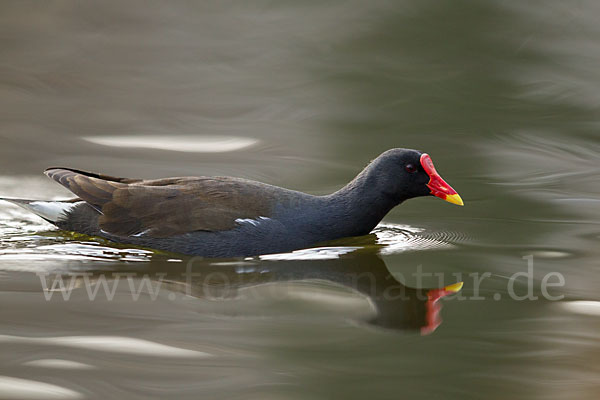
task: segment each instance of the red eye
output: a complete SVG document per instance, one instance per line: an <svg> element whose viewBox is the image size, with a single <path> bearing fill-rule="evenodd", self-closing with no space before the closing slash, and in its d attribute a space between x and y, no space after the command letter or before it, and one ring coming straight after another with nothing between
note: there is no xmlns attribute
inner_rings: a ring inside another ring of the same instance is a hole
<svg viewBox="0 0 600 400"><path fill-rule="evenodd" d="M410 173L412 173L416 172L417 169L415 165L411 164L407 164L405 167L405 170Z"/></svg>

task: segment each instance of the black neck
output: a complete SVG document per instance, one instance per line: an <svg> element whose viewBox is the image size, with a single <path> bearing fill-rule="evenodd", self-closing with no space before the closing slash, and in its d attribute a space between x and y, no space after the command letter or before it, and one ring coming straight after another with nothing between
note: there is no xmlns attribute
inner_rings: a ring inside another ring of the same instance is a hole
<svg viewBox="0 0 600 400"><path fill-rule="evenodd" d="M326 203L325 212L329 214L324 216L324 221L329 221L330 225L323 228L334 237L356 236L368 234L384 218L387 213L404 199L394 198L378 188L376 176L366 169L360 173L354 180L338 191L326 197Z"/></svg>

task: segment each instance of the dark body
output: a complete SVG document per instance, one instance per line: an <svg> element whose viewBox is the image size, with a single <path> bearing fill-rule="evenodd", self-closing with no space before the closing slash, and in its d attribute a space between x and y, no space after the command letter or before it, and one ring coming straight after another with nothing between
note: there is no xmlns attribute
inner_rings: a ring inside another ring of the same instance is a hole
<svg viewBox="0 0 600 400"><path fill-rule="evenodd" d="M117 242L206 257L242 257L291 251L338 238L368 234L393 207L408 199L431 194L462 206L462 201L455 191L439 177L428 155L415 150L403 149L390 149L368 164L350 183L331 195L317 196L245 179L226 177L184 177L147 180L114 177L67 168L48 168L45 173L78 197L67 201L46 201L6 199L33 212L62 229L102 237Z"/></svg>
<svg viewBox="0 0 600 400"><path fill-rule="evenodd" d="M188 185L192 184L211 185L218 179L224 190L237 192L244 203L250 203L255 200L251 194L244 195L244 191L261 192L261 201L270 205L247 215L242 213L223 229L215 230L188 228L188 232L167 227L168 222L159 218L155 224L135 224L135 230L110 230L111 223L99 224L103 216L94 206L87 202L75 202L66 219L57 221L56 225L61 229L101 237L118 242L207 257L234 257L283 252L307 247L317 243L343 237L364 235L370 232L396 203L390 199L377 204L363 200L356 193L343 191L328 196L317 196L252 181L225 177L211 178L200 177L196 178L180 178L179 184ZM186 214L186 206L174 202L173 206L168 205L169 200L165 200L159 214ZM139 185L150 186L163 183L159 181L141 181ZM118 225L129 219L125 214L121 220L116 216ZM192 224L183 217L181 228ZM159 226L154 233L151 226ZM220 210L210 211L217 214Z"/></svg>

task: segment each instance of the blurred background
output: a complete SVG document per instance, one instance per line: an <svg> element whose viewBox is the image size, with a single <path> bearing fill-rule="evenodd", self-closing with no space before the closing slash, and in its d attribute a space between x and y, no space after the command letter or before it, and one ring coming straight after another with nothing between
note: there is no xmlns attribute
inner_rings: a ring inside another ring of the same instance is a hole
<svg viewBox="0 0 600 400"><path fill-rule="evenodd" d="M321 195L339 189L380 153L392 147L416 148L430 154L440 174L463 196L465 207L455 207L432 198L409 201L392 211L374 236L338 242L341 253L331 256L204 263L194 268L223 272L236 292L222 301L202 295L206 282L183 296L177 289L186 259L69 235L6 203L0 206L0 398L143 398L154 397L246 399L405 398L416 396L445 399L596 399L598 394L600 306L600 137L600 3L592 0L558 1L397 0L393 1L211 1L144 2L4 1L0 3L0 195L46 199L69 195L41 174L47 166L66 166L120 176L151 178L187 175L234 175ZM372 273L379 289L392 277L412 288L417 283L409 278L419 265L426 272L444 274L422 283L429 288L464 280L464 296L475 294L471 274L491 273L480 286L481 301L444 300L443 323L424 336L428 307L415 301L382 305L371 294L347 285L347 271ZM83 289L74 291L70 300L44 298L38 273L120 271L173 274L171 290L152 300L146 293L133 302L126 281L118 285L115 299L89 301ZM534 291L539 295L541 279L549 272L561 272L566 284L551 291L563 300L516 301L507 295L507 280L516 272L527 270L526 255L534 256Z"/></svg>

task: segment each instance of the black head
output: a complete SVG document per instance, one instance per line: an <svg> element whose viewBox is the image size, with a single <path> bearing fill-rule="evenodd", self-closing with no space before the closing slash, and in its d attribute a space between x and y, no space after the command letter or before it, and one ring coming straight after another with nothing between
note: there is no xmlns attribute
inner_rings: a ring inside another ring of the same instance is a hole
<svg viewBox="0 0 600 400"><path fill-rule="evenodd" d="M367 180L371 190L375 190L392 199L398 203L404 200L421 196L434 195L452 203L462 205L462 201L458 195L436 172L430 157L426 154L416 150L396 148L383 153L369 164L365 171Z"/></svg>

